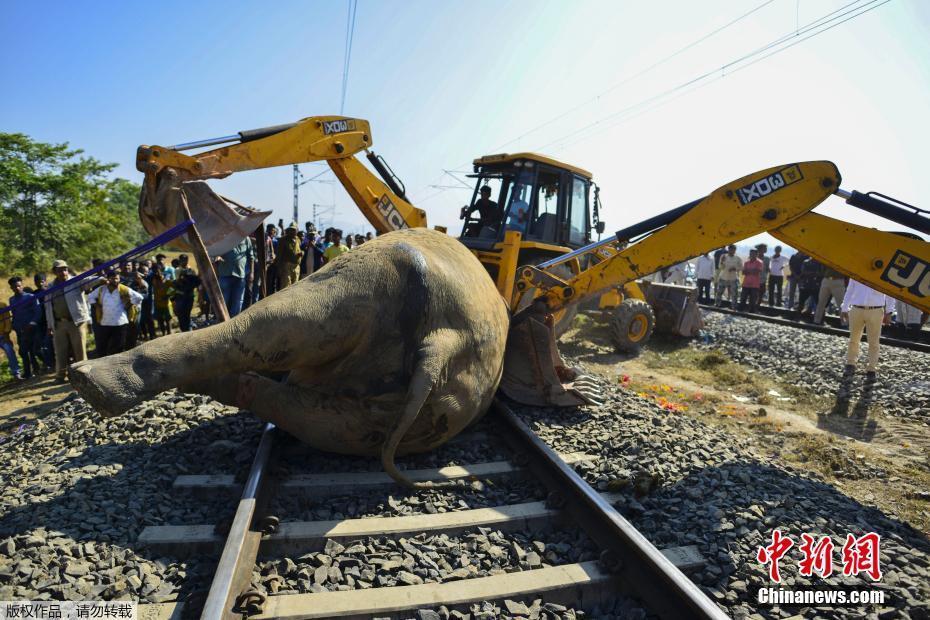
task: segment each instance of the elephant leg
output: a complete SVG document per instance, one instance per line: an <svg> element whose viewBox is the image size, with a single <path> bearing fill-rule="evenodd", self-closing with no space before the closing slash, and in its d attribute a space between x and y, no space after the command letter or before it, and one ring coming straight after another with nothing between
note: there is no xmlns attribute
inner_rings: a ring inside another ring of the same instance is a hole
<svg viewBox="0 0 930 620"><path fill-rule="evenodd" d="M303 386L279 382L257 374L249 372L231 374L181 386L184 391L205 394L222 403L248 410L263 421L269 422L308 445L324 451L360 455L377 456L396 416L396 407L381 406L356 399L329 395Z"/></svg>
<svg viewBox="0 0 930 620"><path fill-rule="evenodd" d="M324 365L341 356L355 345L354 335L365 332L355 313L347 311L331 286L312 286L313 282L304 281L259 303L225 323L194 331L170 335L147 342L127 352L75 364L70 373L72 384L87 401L104 415L117 415L165 390L233 373L252 371L281 371L299 367L310 368ZM324 304L313 300L328 300Z"/></svg>

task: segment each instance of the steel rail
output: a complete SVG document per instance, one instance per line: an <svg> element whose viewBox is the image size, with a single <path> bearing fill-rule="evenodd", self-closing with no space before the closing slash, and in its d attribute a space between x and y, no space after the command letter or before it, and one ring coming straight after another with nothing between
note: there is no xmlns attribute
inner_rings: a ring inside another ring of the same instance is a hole
<svg viewBox="0 0 930 620"><path fill-rule="evenodd" d="M529 467L552 489L557 489L564 501L564 508L585 531L604 549L610 552L610 563L631 594L639 597L653 612L664 618L674 619L685 618L725 620L728 616L631 524L587 483L544 442L499 398L495 398L492 406L502 421L516 449L530 458Z"/></svg>
<svg viewBox="0 0 930 620"><path fill-rule="evenodd" d="M749 319L760 320L775 324L801 329L845 337L849 337L848 329L815 324L761 313L752 313L726 308L703 304L699 304L700 309L738 316ZM881 344L893 347L923 352L930 353L930 342L924 342L908 340L882 335L880 339ZM921 338L927 337L920 333Z"/></svg>
<svg viewBox="0 0 930 620"><path fill-rule="evenodd" d="M276 426L267 422L264 429L219 561L201 616L202 620L215 620L240 618L242 614L234 612L239 596L249 584L260 546L262 532L256 528L256 518L262 503L264 486L267 476Z"/></svg>

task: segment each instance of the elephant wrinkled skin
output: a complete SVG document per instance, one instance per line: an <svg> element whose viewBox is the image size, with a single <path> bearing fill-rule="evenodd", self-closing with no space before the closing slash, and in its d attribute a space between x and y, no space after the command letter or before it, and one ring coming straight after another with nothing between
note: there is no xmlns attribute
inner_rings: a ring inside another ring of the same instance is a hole
<svg viewBox="0 0 930 620"><path fill-rule="evenodd" d="M199 330L162 337L120 354L75 364L70 370L72 384L86 400L104 415L117 415L169 388L209 395L224 403L245 408L317 449L348 454L381 456L385 469L399 481L410 484L394 466L395 451L400 454L429 451L453 437L487 411L501 377L509 320L506 306L480 262L456 240L434 230L410 229L386 234L342 256L309 277L265 299L229 321ZM257 373L290 371L282 383Z"/></svg>

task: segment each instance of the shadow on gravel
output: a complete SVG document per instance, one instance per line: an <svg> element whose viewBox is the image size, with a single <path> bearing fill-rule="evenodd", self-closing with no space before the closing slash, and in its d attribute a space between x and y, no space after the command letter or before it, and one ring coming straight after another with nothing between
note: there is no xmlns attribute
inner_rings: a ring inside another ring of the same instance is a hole
<svg viewBox="0 0 930 620"><path fill-rule="evenodd" d="M817 413L817 428L864 442L872 442L878 430L878 421L869 415L875 402L874 391L870 385L863 386L862 392L854 402L851 392L851 386L841 384L836 397L835 403L831 409Z"/></svg>
<svg viewBox="0 0 930 620"><path fill-rule="evenodd" d="M22 488L20 506L6 507L0 520L0 538L33 534L30 539L18 539L16 555L24 554L23 546L38 548L24 551L34 560L32 566L44 574L17 574L3 578L7 585L35 588L42 582L70 588L74 579L65 575L66 563L86 557L83 543L96 543L91 561L102 560L107 567L133 567L147 559L165 567L183 560L162 556L136 542L144 526L213 523L234 512L236 501L221 495L191 498L171 488L177 475L237 472L237 477L245 478L257 442L260 423L256 420L253 445L247 431L251 415L243 414L220 417L158 439L139 417L115 418L107 422L126 432L152 437L152 444L144 441L94 444L97 431L78 425L56 429L61 438L54 447L65 445L58 454L28 455L41 463L30 472L30 480L13 483ZM196 556L184 558L177 600L182 601L195 591L207 587L216 558ZM82 599L112 599L127 591L135 599L149 599L157 588L145 593L141 585L139 590L98 590ZM228 441L231 435L243 443ZM68 456L75 448L80 454ZM63 595L52 593L56 601Z"/></svg>
<svg viewBox="0 0 930 620"><path fill-rule="evenodd" d="M836 546L834 564L838 568L832 580L815 577L811 583L819 585L835 582L838 573L842 574L841 549L848 533L858 536L871 532L881 534L881 562L885 577L877 587L891 588L893 605L912 605L926 600L930 585L924 576L927 569L913 564L911 556L930 554L930 539L908 524L875 508L864 505L824 482L793 474L772 466L751 462L737 462L694 471L675 483L656 490L652 495L635 500L630 496L616 505L618 509L658 547L697 544L707 561L705 571L696 577L697 582L725 593L731 590L733 580L743 581L742 590L748 584L750 596L754 598L757 588L768 585L766 570L756 559L758 547L770 544L773 530L778 528L796 544L781 562L782 572L799 579L797 563L803 557L798 548L801 532L816 536L829 535ZM875 587L863 574L862 584Z"/></svg>

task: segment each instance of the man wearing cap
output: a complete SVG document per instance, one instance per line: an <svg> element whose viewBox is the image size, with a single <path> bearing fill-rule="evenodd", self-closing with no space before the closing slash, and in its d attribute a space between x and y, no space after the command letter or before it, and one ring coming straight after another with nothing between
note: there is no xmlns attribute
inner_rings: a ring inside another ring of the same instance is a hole
<svg viewBox="0 0 930 620"><path fill-rule="evenodd" d="M124 351L126 342L128 327L135 318L137 313L136 308L141 305L143 298L141 294L120 283L120 272L111 268L106 271L106 284L95 289L88 297L88 303L92 304L99 323L97 348L101 357Z"/></svg>
<svg viewBox="0 0 930 620"><path fill-rule="evenodd" d="M76 363L87 358L86 348L87 325L90 320L90 314L84 291L80 286L74 286L45 297L45 311L49 334L53 336L56 366L56 382L63 384L71 356ZM65 260L55 260L52 269L56 277L51 286L64 285L71 277L69 268Z"/></svg>
<svg viewBox="0 0 930 620"><path fill-rule="evenodd" d="M285 229L284 237L279 242L277 252L279 290L296 283L299 279L300 264L303 253L300 248L300 243L297 234L297 224L293 222Z"/></svg>

